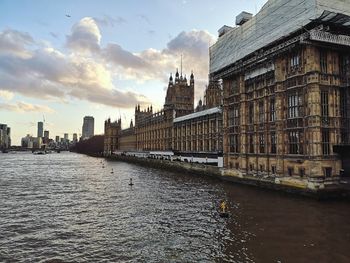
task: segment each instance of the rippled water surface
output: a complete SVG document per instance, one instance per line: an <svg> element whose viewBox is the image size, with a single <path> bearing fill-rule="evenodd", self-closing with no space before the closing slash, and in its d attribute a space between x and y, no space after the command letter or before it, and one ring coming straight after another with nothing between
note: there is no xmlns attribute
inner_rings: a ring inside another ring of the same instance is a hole
<svg viewBox="0 0 350 263"><path fill-rule="evenodd" d="M119 162L109 162L102 159L71 153L36 155L29 153L0 154L0 262L350 262L350 207L349 203L333 202L319 202L223 182L209 178L162 171ZM227 219L220 218L216 211L218 202L223 199L229 200L231 216ZM133 178L134 186L128 186L130 178Z"/></svg>

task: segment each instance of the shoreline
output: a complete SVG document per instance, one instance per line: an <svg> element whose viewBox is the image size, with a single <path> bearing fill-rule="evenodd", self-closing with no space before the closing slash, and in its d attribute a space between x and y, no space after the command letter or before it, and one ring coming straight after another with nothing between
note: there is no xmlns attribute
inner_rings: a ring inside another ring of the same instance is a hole
<svg viewBox="0 0 350 263"><path fill-rule="evenodd" d="M103 156L95 154L89 156L102 157L111 161L120 161L168 171L184 172L188 174L193 174L199 176L206 176L237 184L241 184L262 189L264 189L312 198L319 200L339 199L340 200L350 200L350 188L348 189L339 185L329 183L325 180L320 181L307 179L302 180L298 178L288 177L273 177L245 176L240 173L237 173L231 170L227 170L214 166L194 163L190 163L175 161L155 159L145 158L140 158L129 156L122 156L118 155L108 156Z"/></svg>

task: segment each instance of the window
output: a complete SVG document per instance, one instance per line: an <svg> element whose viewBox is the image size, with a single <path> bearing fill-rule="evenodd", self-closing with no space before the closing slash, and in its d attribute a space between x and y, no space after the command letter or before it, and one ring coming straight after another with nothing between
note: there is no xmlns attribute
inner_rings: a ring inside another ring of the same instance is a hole
<svg viewBox="0 0 350 263"><path fill-rule="evenodd" d="M325 167L324 170L324 176L327 177L331 177L332 173L332 168L330 167Z"/></svg>
<svg viewBox="0 0 350 263"><path fill-rule="evenodd" d="M265 120L264 115L265 115L264 108L264 101L260 101L259 104L259 121L260 123L264 123L264 118Z"/></svg>
<svg viewBox="0 0 350 263"><path fill-rule="evenodd" d="M254 153L254 139L253 135L249 135L249 153Z"/></svg>
<svg viewBox="0 0 350 263"><path fill-rule="evenodd" d="M275 102L275 98L272 98L270 101L270 121L273 122L276 120L276 115Z"/></svg>
<svg viewBox="0 0 350 263"><path fill-rule="evenodd" d="M288 169L288 176L292 176L294 172L294 169L291 167L286 168Z"/></svg>
<svg viewBox="0 0 350 263"><path fill-rule="evenodd" d="M273 154L276 154L276 135L275 133L271 133L271 151L269 151Z"/></svg>
<svg viewBox="0 0 350 263"><path fill-rule="evenodd" d="M237 153L239 153L239 139L238 134L233 134L235 135L230 135L230 152Z"/></svg>
<svg viewBox="0 0 350 263"><path fill-rule="evenodd" d="M330 153L330 149L329 134L329 130L325 129L323 129L322 132L322 151L323 155L329 155Z"/></svg>
<svg viewBox="0 0 350 263"><path fill-rule="evenodd" d="M229 109L229 126L238 126L239 124L239 107L240 106L237 105L233 106L233 107Z"/></svg>
<svg viewBox="0 0 350 263"><path fill-rule="evenodd" d="M302 99L300 94L296 92L297 93L289 94L288 97L288 118L298 118L302 116L301 108L302 106Z"/></svg>
<svg viewBox="0 0 350 263"><path fill-rule="evenodd" d="M299 175L300 177L304 177L305 175L305 168L299 168Z"/></svg>
<svg viewBox="0 0 350 263"><path fill-rule="evenodd" d="M327 73L327 52L322 50L320 52L320 68L321 72L326 73Z"/></svg>
<svg viewBox="0 0 350 263"><path fill-rule="evenodd" d="M254 102L250 102L249 104L248 111L248 122L249 124L253 124L254 120Z"/></svg>
<svg viewBox="0 0 350 263"><path fill-rule="evenodd" d="M239 92L239 87L237 79L233 79L231 82L231 90L230 88L231 94L238 94Z"/></svg>
<svg viewBox="0 0 350 263"><path fill-rule="evenodd" d="M290 131L289 134L289 154L302 154L303 152L302 146L300 142L301 142L301 135L302 135L300 131Z"/></svg>
<svg viewBox="0 0 350 263"><path fill-rule="evenodd" d="M298 53L294 53L291 57L290 61L290 65L291 69L293 69L299 66L300 64L300 54Z"/></svg>
<svg viewBox="0 0 350 263"><path fill-rule="evenodd" d="M341 54L340 55L340 74L343 75L348 75L350 70L350 57L349 55Z"/></svg>
<svg viewBox="0 0 350 263"><path fill-rule="evenodd" d="M237 161L235 164L235 168L238 169L239 169L239 163Z"/></svg>
<svg viewBox="0 0 350 263"><path fill-rule="evenodd" d="M328 95L328 91L321 91L321 116L324 117L328 117L329 115L329 107L328 103L329 104L328 100L329 96Z"/></svg>
<svg viewBox="0 0 350 263"><path fill-rule="evenodd" d="M259 152L261 153L265 153L265 143L264 134L259 134Z"/></svg>
<svg viewBox="0 0 350 263"><path fill-rule="evenodd" d="M260 172L263 172L264 168L264 166L262 165L260 165Z"/></svg>

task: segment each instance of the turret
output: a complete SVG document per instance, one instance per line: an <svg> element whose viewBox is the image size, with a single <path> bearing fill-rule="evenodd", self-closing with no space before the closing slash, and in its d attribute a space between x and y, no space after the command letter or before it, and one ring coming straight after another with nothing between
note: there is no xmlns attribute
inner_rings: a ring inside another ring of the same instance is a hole
<svg viewBox="0 0 350 263"><path fill-rule="evenodd" d="M193 86L194 86L194 75L192 70L190 77L190 85Z"/></svg>
<svg viewBox="0 0 350 263"><path fill-rule="evenodd" d="M169 84L173 84L173 80L172 73L170 73Z"/></svg>
<svg viewBox="0 0 350 263"><path fill-rule="evenodd" d="M179 81L179 73L177 68L176 70L175 79L175 83L178 83Z"/></svg>

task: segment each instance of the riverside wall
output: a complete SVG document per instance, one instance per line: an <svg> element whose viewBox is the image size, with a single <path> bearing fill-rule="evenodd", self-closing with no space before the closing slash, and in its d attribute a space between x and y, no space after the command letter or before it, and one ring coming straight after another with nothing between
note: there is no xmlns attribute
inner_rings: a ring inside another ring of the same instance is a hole
<svg viewBox="0 0 350 263"><path fill-rule="evenodd" d="M331 179L327 180L318 178L314 178L310 179L306 178L301 179L293 177L277 177L247 176L236 170L219 168L215 166L193 163L157 159L143 158L128 156L113 155L105 157L107 159L113 161L119 161L126 162L148 167L170 171L174 171L191 174L199 176L209 176L222 180L266 189L313 197L318 199L341 198L350 199L350 190L343 187L339 184L337 180Z"/></svg>

